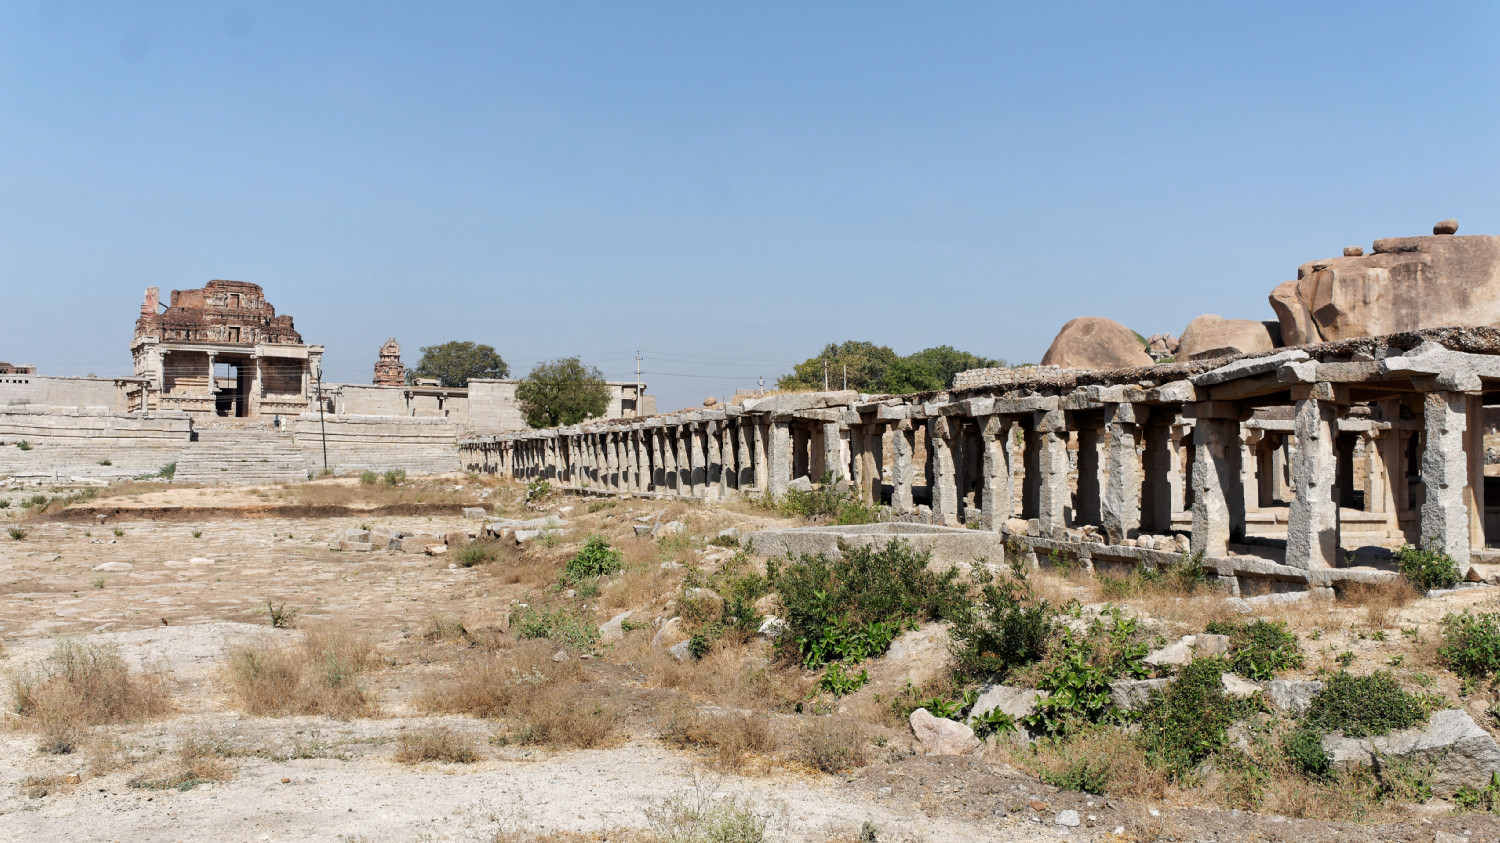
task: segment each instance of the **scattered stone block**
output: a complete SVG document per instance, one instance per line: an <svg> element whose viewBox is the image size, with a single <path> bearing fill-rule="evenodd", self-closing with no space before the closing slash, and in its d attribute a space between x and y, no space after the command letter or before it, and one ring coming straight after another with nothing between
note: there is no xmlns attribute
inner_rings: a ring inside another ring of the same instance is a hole
<svg viewBox="0 0 1500 843"><path fill-rule="evenodd" d="M810 478L806 476L802 476L791 480L788 485L788 490L803 492L812 492L814 484Z"/></svg>
<svg viewBox="0 0 1500 843"><path fill-rule="evenodd" d="M1261 688L1257 683L1230 673L1223 673L1221 677L1221 685L1226 695L1232 698L1247 698L1259 692Z"/></svg>
<svg viewBox="0 0 1500 843"><path fill-rule="evenodd" d="M599 626L600 637L602 641L609 642L622 640L624 636L623 622L633 614L633 610L625 610Z"/></svg>
<svg viewBox="0 0 1500 843"><path fill-rule="evenodd" d="M936 717L924 708L917 708L910 716L909 721L917 742L925 749L927 755L963 755L974 751L982 745L969 726L949 719Z"/></svg>
<svg viewBox="0 0 1500 843"><path fill-rule="evenodd" d="M339 550L345 552L369 552L374 550L375 546L370 542L346 541L339 542Z"/></svg>
<svg viewBox="0 0 1500 843"><path fill-rule="evenodd" d="M115 561L103 563L92 568L93 571L102 572L125 572L133 570L133 564L125 562Z"/></svg>
<svg viewBox="0 0 1500 843"><path fill-rule="evenodd" d="M1037 702L1042 694L1035 689L998 685L988 685L982 688L968 716L976 717L997 709L1017 720L1034 713Z"/></svg>
<svg viewBox="0 0 1500 843"><path fill-rule="evenodd" d="M484 508L480 507L465 507L462 511L463 518L471 520L483 520L487 514Z"/></svg>
<svg viewBox="0 0 1500 843"><path fill-rule="evenodd" d="M401 552L415 554L425 553L428 547L442 541L439 537L425 534L417 534L401 538L400 543Z"/></svg>
<svg viewBox="0 0 1500 843"><path fill-rule="evenodd" d="M1313 699L1324 687L1324 682L1313 680L1271 680L1266 683L1265 690L1266 699L1272 707L1299 717L1305 715L1311 705Z"/></svg>
<svg viewBox="0 0 1500 843"><path fill-rule="evenodd" d="M1323 746L1337 768L1348 769L1369 766L1379 775L1393 760L1432 767L1428 782L1436 796L1449 797L1462 785L1481 789L1489 783L1491 774L1500 771L1500 746L1463 710L1446 710L1434 713L1426 726L1368 738L1354 739L1335 734L1324 738Z"/></svg>
<svg viewBox="0 0 1500 843"><path fill-rule="evenodd" d="M1120 710L1131 711L1143 708L1147 705L1153 692L1165 690L1172 680L1168 678L1156 678L1158 679L1137 680L1121 679L1111 683L1111 700Z"/></svg>

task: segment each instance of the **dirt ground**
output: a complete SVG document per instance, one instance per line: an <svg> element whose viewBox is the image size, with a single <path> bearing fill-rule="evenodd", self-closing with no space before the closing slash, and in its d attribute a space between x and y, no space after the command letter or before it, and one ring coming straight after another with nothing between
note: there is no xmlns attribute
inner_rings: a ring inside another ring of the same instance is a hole
<svg viewBox="0 0 1500 843"><path fill-rule="evenodd" d="M1333 824L1197 806L1191 794L1151 802L1060 791L1016 767L1008 750L990 748L977 757L926 757L898 729L872 724L876 747L864 766L833 776L779 757L765 764L728 767L660 739L663 700L685 698L702 707L720 705L620 656L585 660L585 675L621 712L614 736L588 749L508 741L494 719L426 713L417 701L425 685L462 658L473 642L434 635L446 618L473 636L505 634L516 607L536 598L549 583L506 570L556 570L586 532L601 531L632 553L661 552L632 533L637 519L682 518L697 538L674 551L692 564L723 556L700 540L727 526L783 521L740 505L718 509L637 499L603 504L555 496L542 509L524 510L519 487L455 478L411 483L405 490L362 490L350 480L311 485L311 490L119 488L40 515L20 505L36 490L0 490L0 528L24 531L22 538L0 538L0 672L11 679L42 663L62 637L115 646L131 667L163 678L173 713L129 724L93 727L88 745L64 754L47 753L7 697L0 739L0 840L150 841L223 840L603 840L662 839L660 818L667 807L731 803L766 823L770 838L783 840L1088 841L1411 841L1500 840L1500 822L1435 801L1374 822ZM226 680L226 657L237 648L291 642L319 627L369 635L382 662L366 676L378 710L361 717L247 715ZM372 527L438 535L476 529L460 512L462 505L479 505L519 518L555 513L580 528L564 542L467 568L444 555L331 551L330 539L345 530ZM1444 612L1496 600L1488 590L1476 589L1370 616L1374 609L1278 608L1298 625L1327 627L1309 647L1308 673L1346 653L1385 661L1404 627L1434 623ZM669 562L640 592L637 614L652 626L628 632L619 650L644 649L681 589ZM477 750L472 763L395 760L405 735L439 728L463 737ZM212 745L224 772L180 787L142 786L186 745ZM267 605L297 609L295 628L273 629ZM607 594L590 608L602 623L618 611ZM1467 702L1479 721L1489 703L1478 694ZM1089 586L1063 581L1053 588L1088 590Z"/></svg>

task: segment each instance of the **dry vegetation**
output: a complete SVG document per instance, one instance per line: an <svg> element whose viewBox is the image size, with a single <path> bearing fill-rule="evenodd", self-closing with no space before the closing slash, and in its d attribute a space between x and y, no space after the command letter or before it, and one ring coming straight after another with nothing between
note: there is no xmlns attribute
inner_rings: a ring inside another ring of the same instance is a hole
<svg viewBox="0 0 1500 843"><path fill-rule="evenodd" d="M952 671L945 648L897 668L873 654L812 659L788 642L757 634L760 615L788 616L767 562L715 538L723 527L779 520L743 503L710 509L679 503L543 496L526 501L524 487L485 480L459 484L343 478L271 491L271 498L309 506L377 506L450 500L470 504L482 489L489 510L508 517L565 516L572 532L519 545L510 539L478 539L424 565L422 577L442 584L402 584L385 601L390 618L369 611L357 622L304 600L301 626L227 648L206 692L222 697L222 708L260 718L411 718L389 731L381 757L409 765L440 764L476 769L522 747L564 751L656 741L723 775L857 777L920 760L906 717L917 705L958 701L979 683ZM1135 734L1104 719L1025 744L1000 733L985 744L983 763L1024 771L1028 781L1150 804L1248 809L1291 817L1365 821L1409 818L1422 809L1420 785L1349 773L1311 779L1284 757L1290 723L1262 712L1232 751L1185 774L1165 768ZM118 745L118 735L98 728L166 717L175 703L160 671L130 669L112 647L65 640L37 666L10 670L8 706L15 724L39 735L45 753L89 753L92 776L122 769L135 789L183 789L231 778L236 757L276 753L192 734L153 754ZM1285 625L1306 653L1305 665L1278 673L1283 679L1388 669L1406 687L1471 711L1486 728L1495 728L1500 694L1489 681L1465 681L1446 668L1438 651L1445 612L1400 583L1344 588L1333 603L1312 600L1263 607L1258 616ZM1246 620L1227 607L1223 592L1190 577L1094 577L1060 566L1026 574L1033 598L1063 612L1078 629L1113 605L1141 624L1134 642L1153 647L1219 623ZM618 829L611 839L762 839L681 836L718 826L765 834L766 818L731 800L661 801L646 829ZM323 554L339 589L358 590L384 576L396 552L360 556ZM571 578L564 571L592 535L619 551L619 571ZM879 639L879 620L894 623L891 635L932 628L933 613L863 617L839 634ZM1056 654L1016 667L1010 681L1042 682L1061 659ZM681 533L637 537L634 527L675 521L687 526ZM0 593L44 593L53 586L21 580L0 584ZM25 788L55 793L69 783L38 772ZM598 626L628 609L618 637L602 639ZM494 839L572 839L511 831ZM963 580L953 586L974 601L979 586ZM1494 612L1497 601L1474 598L1467 605ZM130 488L131 495L159 494L155 487ZM849 685L829 680L836 665Z"/></svg>

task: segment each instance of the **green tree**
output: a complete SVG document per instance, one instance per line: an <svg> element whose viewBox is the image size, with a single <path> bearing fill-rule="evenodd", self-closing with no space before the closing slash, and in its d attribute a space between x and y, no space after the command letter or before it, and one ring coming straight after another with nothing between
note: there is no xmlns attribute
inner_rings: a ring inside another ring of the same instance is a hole
<svg viewBox="0 0 1500 843"><path fill-rule="evenodd" d="M794 372L779 379L777 385L781 389L824 389L824 363L827 362L827 381L830 389L842 389L847 366L847 389L863 392L878 392L887 369L898 359L896 353L888 347L861 341L847 341L841 344L830 344L818 355L795 366Z"/></svg>
<svg viewBox="0 0 1500 843"><path fill-rule="evenodd" d="M602 416L609 406L610 392L601 372L595 367L585 366L577 356L540 363L517 387L516 394L524 420L530 427L541 428L575 424L588 418Z"/></svg>
<svg viewBox="0 0 1500 843"><path fill-rule="evenodd" d="M492 346L466 341L452 341L439 345L420 348L422 355L416 368L406 371L408 384L418 378L430 378L439 380L444 387L466 387L471 378L504 378L509 376L511 370Z"/></svg>
<svg viewBox="0 0 1500 843"><path fill-rule="evenodd" d="M971 369L1006 366L1005 361L986 358L944 345L925 349L901 358L888 368L880 387L880 391L893 394L941 390L951 387L955 374Z"/></svg>

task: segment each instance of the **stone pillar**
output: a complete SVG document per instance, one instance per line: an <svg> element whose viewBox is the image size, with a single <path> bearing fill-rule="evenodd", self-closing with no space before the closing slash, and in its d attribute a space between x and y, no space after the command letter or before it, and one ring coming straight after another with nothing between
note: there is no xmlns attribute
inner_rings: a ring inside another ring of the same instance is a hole
<svg viewBox="0 0 1500 843"><path fill-rule="evenodd" d="M984 419L981 431L982 451L981 527L997 532L1012 514L1013 506L1012 468L1008 441L1010 437L1010 421L996 415Z"/></svg>
<svg viewBox="0 0 1500 843"><path fill-rule="evenodd" d="M1336 567L1339 561L1340 533L1339 505L1336 499L1336 466L1337 406L1332 402L1333 392L1327 383L1293 389L1297 399L1294 416L1294 431L1299 445L1292 464L1293 496L1290 505L1285 564L1298 568L1315 569Z"/></svg>
<svg viewBox="0 0 1500 843"><path fill-rule="evenodd" d="M1190 508L1193 494L1191 480L1193 451L1192 438L1193 427L1192 423L1174 423L1171 427L1171 446L1170 450L1171 470L1169 474L1173 516Z"/></svg>
<svg viewBox="0 0 1500 843"><path fill-rule="evenodd" d="M1174 509L1173 488L1174 475L1172 429L1169 417L1161 419L1152 418L1145 428L1143 464L1144 474L1141 505L1142 527L1148 531L1166 533L1171 531L1171 520Z"/></svg>
<svg viewBox="0 0 1500 843"><path fill-rule="evenodd" d="M680 488L679 465L677 444L675 440L678 429L664 426L661 430L660 443L664 473L664 483L661 491L670 494L676 494Z"/></svg>
<svg viewBox="0 0 1500 843"><path fill-rule="evenodd" d="M676 429L677 491L678 496L689 497L694 496L693 487L693 441L695 437L690 424L680 424Z"/></svg>
<svg viewBox="0 0 1500 843"><path fill-rule="evenodd" d="M1423 420L1426 440L1421 459L1421 471L1425 494L1420 513L1422 546L1427 549L1440 550L1452 557L1465 574L1469 569L1471 546L1469 500L1469 459L1464 447L1467 432L1469 396L1459 392L1440 391L1424 393Z"/></svg>
<svg viewBox="0 0 1500 843"><path fill-rule="evenodd" d="M739 474L737 485L742 494L757 488L756 471L757 466L754 461L756 431L758 424L753 417L742 417L737 426L737 458Z"/></svg>
<svg viewBox="0 0 1500 843"><path fill-rule="evenodd" d="M1069 501L1069 464L1067 450L1068 433L1066 413L1061 410L1036 412L1032 435L1037 439L1037 516L1043 535L1058 535L1065 528L1065 511Z"/></svg>
<svg viewBox="0 0 1500 843"><path fill-rule="evenodd" d="M1231 541L1243 540L1245 525L1242 483L1240 477L1241 446L1239 440L1240 425L1237 407L1217 402L1204 402L1194 406L1196 421L1193 434L1194 455L1192 477L1194 495L1192 512L1193 520L1192 550L1210 556L1225 556Z"/></svg>
<svg viewBox="0 0 1500 843"><path fill-rule="evenodd" d="M770 424L766 445L766 490L769 495L778 498L785 495L792 476L792 431L788 422L777 420Z"/></svg>
<svg viewBox="0 0 1500 843"><path fill-rule="evenodd" d="M770 433L770 420L757 417L751 421L751 427L753 451L753 463L755 476L754 483L755 488L764 493L770 489L770 473L768 460Z"/></svg>
<svg viewBox="0 0 1500 843"><path fill-rule="evenodd" d="M1019 424L1019 432L1022 438L1020 443L1023 478L1021 488L1021 518L1030 520L1038 517L1041 497L1041 457L1042 437L1035 429L1035 417L1041 414L1034 414L1028 421Z"/></svg>
<svg viewBox="0 0 1500 843"><path fill-rule="evenodd" d="M793 478L806 476L815 483L821 476L815 476L813 472L820 467L815 465L813 459L814 451L811 447L811 433L804 425L788 426L791 448L790 471Z"/></svg>
<svg viewBox="0 0 1500 843"><path fill-rule="evenodd" d="M735 465L734 436L731 422L726 419L713 424L715 440L712 444L715 450L716 459L711 473L716 472L716 481L719 499L727 499L737 486L737 474Z"/></svg>
<svg viewBox="0 0 1500 843"><path fill-rule="evenodd" d="M1105 407L1105 423L1107 434L1106 464L1108 476L1101 507L1101 523L1110 544L1119 544L1122 540L1137 538L1140 532L1143 484L1141 459L1137 447L1139 432L1138 410L1134 404L1110 404Z"/></svg>
<svg viewBox="0 0 1500 843"><path fill-rule="evenodd" d="M1485 485L1484 409L1482 393L1467 394L1467 410L1465 448L1468 459L1465 503L1468 509L1470 534L1470 547L1483 549L1486 545L1486 536L1484 520L1485 499L1484 495ZM1467 563L1463 569L1467 571Z"/></svg>
<svg viewBox="0 0 1500 843"><path fill-rule="evenodd" d="M722 423L714 419L704 423L702 435L705 446L703 457L703 484L699 491L705 500L716 501L722 498L723 467L720 434L719 428Z"/></svg>
<svg viewBox="0 0 1500 843"><path fill-rule="evenodd" d="M1087 524L1102 526L1101 462L1100 453L1103 437L1092 419L1081 420L1077 432L1077 482L1073 505L1074 524L1080 526Z"/></svg>
<svg viewBox="0 0 1500 843"><path fill-rule="evenodd" d="M844 429L840 423L831 422L822 424L823 466L823 473L831 473L834 481L848 481L852 479L847 460L844 456ZM819 479L824 475L820 472Z"/></svg>
<svg viewBox="0 0 1500 843"><path fill-rule="evenodd" d="M947 526L959 526L958 505L952 431L948 417L940 416L928 420L928 446L932 455L932 472L928 479L932 497L932 514L934 523Z"/></svg>
<svg viewBox="0 0 1500 843"><path fill-rule="evenodd" d="M893 442L894 460L892 468L893 489L892 500L892 511L897 514L909 514L913 509L913 487L914 475L913 458L915 446L915 431L910 419L902 419L897 424L893 433L894 438Z"/></svg>
<svg viewBox="0 0 1500 843"><path fill-rule="evenodd" d="M214 369L216 360L216 352L207 352L208 386L208 394L211 398L216 395L217 387ZM216 413L216 407L210 407L210 414Z"/></svg>
<svg viewBox="0 0 1500 843"><path fill-rule="evenodd" d="M1263 497L1262 492L1266 484L1262 477L1262 463L1261 456L1264 440L1264 431L1258 428L1251 428L1241 425L1241 463L1242 499L1247 512L1259 510L1263 504L1269 504L1270 500L1268 496Z"/></svg>

